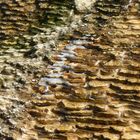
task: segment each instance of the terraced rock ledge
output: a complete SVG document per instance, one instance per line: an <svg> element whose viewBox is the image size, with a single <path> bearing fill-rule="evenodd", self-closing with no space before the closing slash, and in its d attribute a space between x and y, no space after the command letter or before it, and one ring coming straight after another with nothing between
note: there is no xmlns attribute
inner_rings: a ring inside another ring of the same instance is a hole
<svg viewBox="0 0 140 140"><path fill-rule="evenodd" d="M38 39L38 44L34 45L24 52L20 49L16 54L18 55L22 52L22 56L26 62L21 66L21 61L14 65L10 62L12 59L0 62L5 65L6 71L2 70L0 75L12 77L11 71L6 69L9 65L15 69L15 73L14 78L18 71L22 71L24 77L16 82L18 87L11 85L10 88L2 85L0 98L1 102L0 109L1 110L0 117L1 128L0 131L0 138L3 140L73 140L139 140L140 138L140 60L140 0L124 1L97 0L88 12L75 10L74 13L75 17L79 20L78 25L74 20L67 29L71 29L71 31L64 34L58 34L60 40L55 43L56 47L53 49L45 52L44 46L49 42L49 46L52 40L46 41L42 43L42 38L41 34L31 37ZM11 53L8 52L1 56L3 58ZM39 66L37 67L31 67L32 63ZM10 78L15 84L15 79ZM46 53L51 52L50 56ZM21 81L21 87L18 85ZM27 83L22 82L27 81ZM27 78L26 80L22 79Z"/></svg>

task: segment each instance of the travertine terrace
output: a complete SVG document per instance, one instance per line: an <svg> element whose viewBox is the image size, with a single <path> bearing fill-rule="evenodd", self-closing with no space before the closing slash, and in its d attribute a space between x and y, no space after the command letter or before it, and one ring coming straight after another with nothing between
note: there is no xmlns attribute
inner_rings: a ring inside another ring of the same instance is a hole
<svg viewBox="0 0 140 140"><path fill-rule="evenodd" d="M117 1L105 0L92 1L92 6L88 9L83 7L79 8L80 3L76 4L79 1L56 1L52 2L47 0L33 1L30 3L19 1L15 2L7 1L7 3L3 0L1 5L4 5L0 14L1 33L0 68L1 73L0 86L0 140L140 140L140 48L140 0L121 0ZM18 11L24 10L25 19L20 15L18 19ZM24 28L14 25L23 23L19 21L23 21L27 24L23 24ZM13 13L17 14L15 24L10 19L15 17ZM3 13L7 15L4 18L2 15ZM31 7L27 9L26 4ZM61 6L63 12L61 13Z"/></svg>

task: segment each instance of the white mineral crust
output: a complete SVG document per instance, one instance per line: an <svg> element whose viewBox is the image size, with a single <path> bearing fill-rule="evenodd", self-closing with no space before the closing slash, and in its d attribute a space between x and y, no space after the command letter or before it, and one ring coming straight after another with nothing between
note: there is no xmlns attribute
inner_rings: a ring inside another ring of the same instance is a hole
<svg viewBox="0 0 140 140"><path fill-rule="evenodd" d="M82 11L89 10L91 9L96 0L75 0L76 7L78 11Z"/></svg>

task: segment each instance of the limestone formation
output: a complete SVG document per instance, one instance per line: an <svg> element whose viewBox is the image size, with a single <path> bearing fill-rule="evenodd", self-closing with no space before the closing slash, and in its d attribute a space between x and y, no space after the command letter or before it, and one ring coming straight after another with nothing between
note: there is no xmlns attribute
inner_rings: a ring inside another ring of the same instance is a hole
<svg viewBox="0 0 140 140"><path fill-rule="evenodd" d="M93 6L93 4L94 4L96 0L75 0L75 3L77 10L81 12L84 11L90 10Z"/></svg>
<svg viewBox="0 0 140 140"><path fill-rule="evenodd" d="M140 0L125 1L97 0L89 11L76 12L78 5L71 9L73 17L64 25L65 21L55 26L50 15L51 27L48 23L44 23L45 16L40 15L35 22L40 18L43 24L43 29L31 35L27 32L23 34L31 38L27 41L19 37L19 48L7 45L7 50L1 44L1 65L0 82L1 86L0 93L0 140L88 140L140 140L140 60L140 11ZM61 2L51 4L57 5L60 9ZM39 23L36 28L41 29ZM9 37L5 39L10 42ZM40 5L38 2L34 4ZM85 1L82 1L79 5ZM52 13L47 13L51 15Z"/></svg>
<svg viewBox="0 0 140 140"><path fill-rule="evenodd" d="M12 38L13 34L15 36L21 36L26 32L33 34L34 34L38 31L41 31L41 28L44 28L44 26L57 25L66 24L67 17L69 16L69 12L72 8L74 6L74 2L72 1L63 0L60 2L57 0L52 1L44 0L34 0L26 1L22 0L18 1L4 0L5 1L0 1L0 34L1 40L3 39ZM12 44L14 43L16 42L12 42Z"/></svg>

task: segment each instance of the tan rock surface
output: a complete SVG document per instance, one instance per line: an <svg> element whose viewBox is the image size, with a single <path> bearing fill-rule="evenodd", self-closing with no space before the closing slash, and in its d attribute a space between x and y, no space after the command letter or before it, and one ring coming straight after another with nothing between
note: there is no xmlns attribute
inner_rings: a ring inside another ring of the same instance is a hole
<svg viewBox="0 0 140 140"><path fill-rule="evenodd" d="M82 12L83 11L91 10L91 8L92 8L94 3L95 3L96 0L75 0L75 2L77 10Z"/></svg>
<svg viewBox="0 0 140 140"><path fill-rule="evenodd" d="M32 79L32 97L30 93L25 99L25 93L19 93L18 96L19 102L14 96L12 99L9 92L10 99L8 96L1 96L0 100L5 102L1 105L11 104L12 112L1 113L1 120L2 124L1 139L30 140L140 140L140 125L139 121L140 117L140 83L140 67L139 60L140 48L139 50L140 42L139 36L140 28L139 24L140 20L139 17L140 3L138 0L134 1L120 1L100 0L95 3L95 5L90 13L84 15L82 19L82 24L64 38L58 44L54 54L50 57L51 63L43 65L44 72L37 78ZM14 114L19 115L14 120ZM11 117L6 116L9 113ZM7 74L10 70L6 70ZM18 113L13 112L16 110Z"/></svg>

